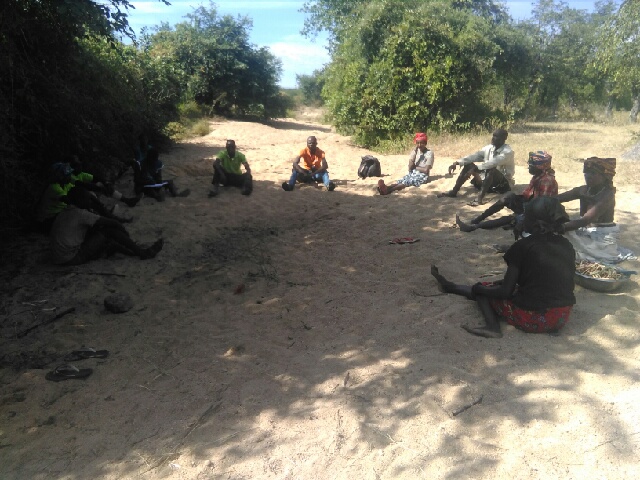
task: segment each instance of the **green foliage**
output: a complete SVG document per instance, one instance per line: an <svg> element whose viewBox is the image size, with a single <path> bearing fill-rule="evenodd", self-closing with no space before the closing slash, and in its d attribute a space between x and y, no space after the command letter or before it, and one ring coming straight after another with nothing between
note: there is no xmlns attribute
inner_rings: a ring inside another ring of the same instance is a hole
<svg viewBox="0 0 640 480"><path fill-rule="evenodd" d="M334 123L342 131L354 134L358 142L367 145L375 145L382 139L393 139L415 130L461 130L480 123L487 117L504 115L496 108L482 103L483 91L497 81L501 66L494 59L505 51L496 40L496 30L500 31L493 22L466 9L455 8L442 2L410 2L395 0L370 2L359 14L359 21L346 32L342 43L337 46L332 62L327 69L324 96ZM518 71L508 65L512 83L522 85L524 81L516 79Z"/></svg>
<svg viewBox="0 0 640 480"><path fill-rule="evenodd" d="M599 70L592 67L599 44L598 36L600 27L609 15L611 6L602 7L594 13L568 8L565 3L554 0L539 0L535 7L533 20L525 24L537 46L537 55L533 59L533 80L528 103L528 113L535 118L554 117L565 111L572 117L585 115L587 111L583 107L594 101L604 101L606 80Z"/></svg>
<svg viewBox="0 0 640 480"><path fill-rule="evenodd" d="M286 110L279 93L277 82L281 74L281 62L265 48L258 48L249 43L249 31L252 22L246 17L219 16L213 3L207 8L200 6L187 16L188 21L177 24L174 28L164 25L156 29L155 33L145 35L143 42L144 49L154 59L163 61L172 66L181 91L183 101L194 101L198 104L207 107L209 114L252 116L262 119L281 116Z"/></svg>
<svg viewBox="0 0 640 480"><path fill-rule="evenodd" d="M321 70L315 70L312 75L296 75L296 80L302 96L302 100L306 105L319 106L323 105L322 90L325 83L324 72Z"/></svg>
<svg viewBox="0 0 640 480"><path fill-rule="evenodd" d="M126 1L115 0L104 2L10 0L1 6L2 32L0 39L0 96L3 107L0 111L0 139L2 158L2 200L5 207L3 215L13 215L8 221L13 223L29 217L44 187L50 164L73 152L94 163L111 162L115 159L126 161L137 132L152 123L159 124L165 121L168 106L150 96L158 91L150 82L149 69L137 61L137 53L113 40L113 32L123 32L127 29L126 18L120 9L129 5Z"/></svg>
<svg viewBox="0 0 640 480"><path fill-rule="evenodd" d="M606 75L608 81L607 86L608 94L613 98L620 98L626 94L631 96L633 104L630 116L632 122L637 121L638 110L640 109L640 2L627 0L622 3L617 13L608 17L598 43L599 47L595 63L595 67Z"/></svg>

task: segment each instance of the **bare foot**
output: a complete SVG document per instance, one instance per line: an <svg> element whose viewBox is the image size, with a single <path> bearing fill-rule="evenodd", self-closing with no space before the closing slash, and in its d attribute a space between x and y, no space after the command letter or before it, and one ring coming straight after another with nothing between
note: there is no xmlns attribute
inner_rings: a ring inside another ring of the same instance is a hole
<svg viewBox="0 0 640 480"><path fill-rule="evenodd" d="M459 215L456 214L456 223L461 231L464 232L468 233L473 231L477 229L477 227L473 225L470 225L465 223L460 219Z"/></svg>
<svg viewBox="0 0 640 480"><path fill-rule="evenodd" d="M471 327L464 325L460 326L468 332L474 335L479 336L486 338L502 338L503 334L498 329L498 331L490 329L487 327Z"/></svg>
<svg viewBox="0 0 640 480"><path fill-rule="evenodd" d="M378 181L378 186L377 188L380 195L386 195L388 194L387 187L384 182L382 179Z"/></svg>
<svg viewBox="0 0 640 480"><path fill-rule="evenodd" d="M451 287L453 287L456 285L454 283L447 280L440 274L438 269L436 265L431 265L431 273L433 277L437 280L440 291L444 293L451 293Z"/></svg>

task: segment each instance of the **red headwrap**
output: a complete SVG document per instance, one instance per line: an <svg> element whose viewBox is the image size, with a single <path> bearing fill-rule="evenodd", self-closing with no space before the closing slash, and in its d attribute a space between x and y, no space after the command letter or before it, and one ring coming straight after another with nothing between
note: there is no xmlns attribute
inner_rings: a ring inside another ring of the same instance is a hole
<svg viewBox="0 0 640 480"><path fill-rule="evenodd" d="M416 143L419 141L425 141L425 143L428 139L427 135L425 133L419 132L420 133L416 133L414 137L414 143Z"/></svg>
<svg viewBox="0 0 640 480"><path fill-rule="evenodd" d="M536 167L541 170L546 170L550 168L551 164L552 156L548 152L544 151L536 151L534 152L529 152L528 164Z"/></svg>

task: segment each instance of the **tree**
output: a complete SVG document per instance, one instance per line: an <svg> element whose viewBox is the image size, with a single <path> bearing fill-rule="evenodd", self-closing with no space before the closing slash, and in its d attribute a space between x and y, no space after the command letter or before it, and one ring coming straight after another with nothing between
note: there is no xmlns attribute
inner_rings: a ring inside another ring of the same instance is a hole
<svg viewBox="0 0 640 480"><path fill-rule="evenodd" d="M636 123L640 107L640 1L626 0L621 5L616 14L612 15L605 25L599 42L599 46L597 66L611 79L611 95L622 95L625 91L630 93L632 100L632 106L629 117L631 122Z"/></svg>
<svg viewBox="0 0 640 480"><path fill-rule="evenodd" d="M601 74L590 67L593 63L598 42L598 29L608 16L607 8L601 8L595 13L570 8L563 1L547 0L539 0L533 8L533 20L522 25L531 32L538 55L533 60L532 93L535 94L536 105L541 108L541 112L550 111L552 116L556 116L561 105L566 104L571 111L580 111L581 107L597 101L603 101L605 82Z"/></svg>
<svg viewBox="0 0 640 480"><path fill-rule="evenodd" d="M86 153L90 160L103 161L112 158L128 159L129 154L129 140L133 140L135 130L142 128L141 105L145 105L132 63L124 60L128 56L115 36L130 34L126 13L130 3L125 0L84 1L64 0L6 0L0 6L0 130L1 201L5 207L0 214L4 223L18 223L29 216L40 195L51 163L70 153Z"/></svg>
<svg viewBox="0 0 640 480"><path fill-rule="evenodd" d="M167 25L160 26L155 33L144 37L144 47L154 59L163 59L173 65L182 84L183 100L194 100L201 105L207 106L212 112L227 115L232 113L256 115L262 118L282 116L286 107L280 94L277 83L281 74L281 62L265 48L257 48L249 42L249 31L252 25L251 20L246 17L219 16L213 3L207 8L200 6L187 16L188 21L179 23L173 29Z"/></svg>
<svg viewBox="0 0 640 480"><path fill-rule="evenodd" d="M306 104L323 105L322 91L325 84L324 73L324 69L322 70L316 70L310 75L296 75L296 80L304 101Z"/></svg>
<svg viewBox="0 0 640 480"><path fill-rule="evenodd" d="M500 45L508 46L508 38L497 42L497 32L505 32L507 26L499 27L494 18L477 15L472 8L462 8L454 2L427 2L400 0L378 0L349 11L349 28L339 25L341 43L336 43L331 64L327 67L324 94L333 121L340 130L356 134L357 141L372 146L381 139L400 136L414 129L459 129L482 123L491 118L499 122L507 117L505 113L484 101L489 87L499 84L508 90L515 87L518 70L498 57L518 53Z"/></svg>

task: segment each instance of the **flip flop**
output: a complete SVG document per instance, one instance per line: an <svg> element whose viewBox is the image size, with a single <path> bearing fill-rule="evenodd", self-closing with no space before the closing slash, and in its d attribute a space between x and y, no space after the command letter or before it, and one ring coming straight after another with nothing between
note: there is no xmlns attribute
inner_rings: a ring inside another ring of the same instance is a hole
<svg viewBox="0 0 640 480"><path fill-rule="evenodd" d="M484 204L484 202L478 202L477 200L473 200L473 201L467 203L468 206L476 207L480 206Z"/></svg>
<svg viewBox="0 0 640 480"><path fill-rule="evenodd" d="M69 379L84 379L92 374L93 370L89 368L85 369L80 369L70 364L63 364L58 366L52 371L47 373L45 377L48 380L57 382Z"/></svg>
<svg viewBox="0 0 640 480"><path fill-rule="evenodd" d="M106 358L109 354L109 350L96 350L92 348L88 347L84 347L73 351L64 357L64 361L70 362L75 361L81 360L89 358Z"/></svg>
<svg viewBox="0 0 640 480"><path fill-rule="evenodd" d="M390 241L389 240L389 244L401 244L414 243L419 241L419 239L415 239L410 237L404 237L402 238L395 238Z"/></svg>

